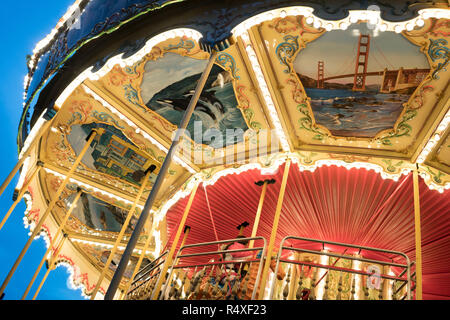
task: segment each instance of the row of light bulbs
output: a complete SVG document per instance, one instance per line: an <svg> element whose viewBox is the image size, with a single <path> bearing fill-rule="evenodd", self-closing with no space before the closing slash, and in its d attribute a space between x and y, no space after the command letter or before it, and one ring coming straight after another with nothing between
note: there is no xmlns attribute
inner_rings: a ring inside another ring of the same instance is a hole
<svg viewBox="0 0 450 320"><path fill-rule="evenodd" d="M100 193L118 201L131 205L133 204L133 202L123 198L104 190L85 183L73 178L70 178L69 180L71 184L72 183L76 184L77 186L85 188L86 190L90 190L94 192L95 193ZM44 170L48 173L53 175L63 180L67 177L65 175L48 168L44 168ZM137 204L136 206L142 210L144 206Z"/></svg>
<svg viewBox="0 0 450 320"><path fill-rule="evenodd" d="M106 249L111 249L115 246L113 245L89 240L74 238L76 237L71 237L70 239L74 242L75 242L88 245L97 246ZM142 252L143 251L139 249L135 249L134 248L133 253L137 254L141 254ZM125 247L123 246L117 246L117 250L121 251L125 250ZM155 253L151 251L149 251L147 249L146 254L150 254L152 255Z"/></svg>
<svg viewBox="0 0 450 320"><path fill-rule="evenodd" d="M249 39L247 29L261 22L272 19L278 16L285 17L288 15L303 15L307 17L305 21L318 27L322 26L325 20L312 16L313 9L306 7L290 7L288 8L272 10L255 16L243 22L233 29L233 34L242 36L243 40L247 43L246 49L252 63L254 70L261 88L264 92L264 98L269 109L271 117L282 145L283 151L289 151L290 149L274 106L258 61L255 52L249 43ZM159 34L148 41L144 47L136 54L126 59L122 59L120 55L113 57L96 73L92 73L92 68L87 69L78 76L66 89L56 101L56 105L60 106L73 91L77 87L86 79L97 80L106 74L117 64L123 67L132 65L142 59L157 44L170 38L186 36L196 40L200 39L201 34L192 29L179 28ZM348 27L348 23L355 23L361 20L367 20L373 23L378 22L380 12L371 10L351 10L348 17L339 21L328 21L326 25L326 30L331 30L337 28L342 29ZM419 17L403 23L404 29L410 29L415 25L423 25L423 19L427 19L433 17L440 18L449 16L449 10L439 9L424 9L419 11ZM41 116L30 134L27 138L21 153L28 147L32 137L37 133L40 126L44 122ZM392 26L393 24L388 22L380 25L380 31L391 30L401 32L403 28L399 29L401 25ZM167 148L165 148L155 140L147 134L146 137L148 139L164 152L167 152ZM192 173L197 172L181 160L176 158L174 160L187 169ZM140 131L142 131L129 120L126 122ZM123 120L124 117L122 114L118 112Z"/></svg>
<svg viewBox="0 0 450 320"><path fill-rule="evenodd" d="M367 21L372 24L377 25L380 31L393 31L399 33L405 30L412 31L416 25L420 27L424 25L424 20L431 18L444 18L448 19L450 16L449 10L443 9L425 9L419 10L419 16L407 21L394 23L380 19L380 12L375 10L350 10L348 17L337 21L327 20L316 17L313 13L314 9L309 7L299 6L271 10L257 15L244 21L234 28L231 32L236 36L240 36L247 30L253 26L265 21L279 17L284 18L289 15L302 15L306 17L306 22L316 28L324 27L328 31L339 29L343 30L347 29L350 24L360 21ZM129 60L133 64L143 58L147 52L149 52L154 45L169 38L176 37L182 34L192 38L198 41L202 36L197 30L181 28L165 32L149 40L144 47L136 55L124 60ZM54 40L56 35L67 20L76 12L81 12L79 6L81 0L77 0L60 20L55 28L42 40L36 45L29 63L29 67L33 68L37 65L40 53L46 47ZM32 79L27 73L24 80L24 100L26 99L28 87ZM123 61L119 55L110 59L115 64ZM120 61L115 61L118 56ZM125 65L128 65L125 61Z"/></svg>
<svg viewBox="0 0 450 320"><path fill-rule="evenodd" d="M283 129L276 109L266 81L263 74L262 70L255 52L250 42L249 36L247 32L242 33L242 39L246 48L247 54L250 60L252 68L258 82L259 87L262 92L265 103L269 111L269 115L271 119L272 124L274 125L277 136L279 138L283 151L290 151L290 146L288 142L287 138Z"/></svg>
<svg viewBox="0 0 450 320"><path fill-rule="evenodd" d="M242 36L250 28L263 22L271 20L275 18L280 18L284 19L288 16L305 16L307 24L317 28L323 28L328 31L335 30L346 30L350 25L362 21L366 21L370 24L377 25L379 31L391 31L399 33L405 30L412 31L416 26L421 27L425 24L425 20L431 18L435 18L439 19L443 18L450 19L450 11L447 9L437 9L433 8L418 10L419 15L412 19L401 22L392 22L381 19L379 8L376 6L371 6L369 10L349 10L349 15L345 18L338 21L322 19L313 14L314 9L309 7L297 6L292 7L280 8L264 12L254 16L242 22L232 30L233 35L238 36Z"/></svg>
<svg viewBox="0 0 450 320"><path fill-rule="evenodd" d="M449 109L444 117L437 127L436 129L419 155L416 162L420 164L422 164L438 143L443 136L450 122L450 109Z"/></svg>
<svg viewBox="0 0 450 320"><path fill-rule="evenodd" d="M253 17L240 24L232 31L234 35L241 36L246 44L246 49L254 70L275 127L284 151L289 151L290 147L283 130L260 66L255 53L249 42L248 29L264 21L279 17L283 18L289 15L305 15L307 23L317 28L323 27L328 31L336 29L346 30L350 24L360 21L368 21L372 24L377 24L380 31L388 31L401 32L405 30L413 30L416 25L420 27L424 25L424 20L431 18L449 18L449 10L441 9L420 9L418 17L401 23L393 23L381 20L379 12L370 10L351 10L347 18L337 21L329 21L314 17L312 8L304 7L290 7L288 8L272 10ZM97 80L106 74L117 64L123 67L132 65L141 60L153 47L161 42L171 38L186 36L198 41L201 37L200 33L191 29L175 29L161 34L149 40L141 50L130 58L122 59L121 54L109 59L103 68L96 73L92 73L92 68L86 70L72 82L58 99L56 104L60 106L73 91L77 87L86 79ZM400 175L387 174L380 166L364 163L354 163L350 164L337 160L318 161L314 166L299 166L300 170L306 170L313 171L322 165L340 165L350 168L358 168L362 167L380 173L383 178L391 178L397 181ZM141 133L161 150L167 152L166 148L107 103L84 85L85 89L110 110L135 129L137 133ZM238 173L256 168L267 170L263 168L258 164L249 164L236 169L227 169L223 170L207 181L208 185L214 184L220 177L232 173ZM180 199L186 196L190 191L188 186L183 192L179 192L169 200L165 204L159 212L157 220L162 219L169 208ZM26 140L21 155L25 152L45 121L41 115ZM52 33L39 43L35 50L30 66L34 66L36 54L52 40L56 32L52 31ZM72 179L71 181L85 187L125 202L130 202L107 192ZM197 172L180 159L174 160L194 174ZM71 8L65 16L66 21L76 9L77 1ZM449 122L447 114L440 128L445 130ZM436 137L441 137L437 131L430 142L436 141ZM426 145L423 152L431 150ZM420 155L418 161L426 159ZM443 192L442 187L438 187L439 192ZM409 172L408 168L402 174Z"/></svg>
<svg viewBox="0 0 450 320"><path fill-rule="evenodd" d="M41 51L47 47L52 41L54 41L56 36L69 19L71 19L74 14L78 13L80 16L76 17L74 23L76 23L81 15L85 11L80 9L80 5L83 0L76 0L68 9L65 14L61 18L56 25L47 36L38 42L32 52L31 58L28 62L28 69L33 70L37 66L41 59L42 54ZM27 97L27 91L32 79L28 73L24 79L24 95L23 97L25 101ZM23 102L24 106L27 103Z"/></svg>

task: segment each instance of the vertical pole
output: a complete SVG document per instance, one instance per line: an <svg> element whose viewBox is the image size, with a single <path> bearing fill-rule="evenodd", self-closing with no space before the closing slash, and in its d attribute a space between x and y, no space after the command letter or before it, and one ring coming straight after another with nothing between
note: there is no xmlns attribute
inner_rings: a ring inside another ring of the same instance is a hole
<svg viewBox="0 0 450 320"><path fill-rule="evenodd" d="M138 261L135 267L129 282L125 285L124 293L121 299L125 298L131 285L139 270L142 263L143 259L146 255L147 250L150 244L150 242L152 238L153 230L154 230L153 225L152 225L143 249Z"/></svg>
<svg viewBox="0 0 450 320"><path fill-rule="evenodd" d="M52 122L52 120L48 120L43 126L40 131L40 134L37 135L17 163L0 187L0 195L2 194L13 178L31 152L33 146L44 134L49 128Z"/></svg>
<svg viewBox="0 0 450 320"><path fill-rule="evenodd" d="M22 199L29 186L42 167L42 163L38 162L34 168L32 173L23 186L17 198L13 203L8 211L0 224L0 231L9 218L9 217L14 210L17 205Z"/></svg>
<svg viewBox="0 0 450 320"><path fill-rule="evenodd" d="M62 232L64 228L66 223L70 216L73 210L76 206L76 204L80 198L82 193L81 189L79 189L74 199L71 204L69 209L60 224L59 227L55 233L54 237L50 243L48 248L41 261L27 288L22 297L22 300L25 300L29 292L43 265L45 261L47 256L52 249L53 245L58 241L56 241L59 237L60 232Z"/></svg>
<svg viewBox="0 0 450 320"><path fill-rule="evenodd" d="M249 226L249 223L246 221L244 221L244 222L237 226L237 228L239 231L239 236L243 236L244 231L247 226Z"/></svg>
<svg viewBox="0 0 450 320"><path fill-rule="evenodd" d="M166 293L166 291L171 281L173 274L173 268L169 273L169 275L166 281L164 286L161 291L162 291L161 297L162 295L163 297ZM179 247L181 249L184 245L192 227L186 226L184 230L184 235L181 243ZM175 261L174 265L178 264L179 258Z"/></svg>
<svg viewBox="0 0 450 320"><path fill-rule="evenodd" d="M298 268L301 268L301 264L300 267L297 265L292 263L291 266L291 267L293 270L289 289L289 293L288 300L295 300L296 292L296 290L298 282L297 278L298 274L297 275ZM299 254L300 253L296 252L294 254L294 259L298 261L299 259Z"/></svg>
<svg viewBox="0 0 450 320"><path fill-rule="evenodd" d="M287 159L285 166L278 199L272 230L266 258L263 271L262 272L262 277L260 285L259 295L258 299L263 300L267 278L268 273L271 262L271 257L274 247L278 226L280 216L286 188L287 182L291 161L290 159Z"/></svg>
<svg viewBox="0 0 450 320"><path fill-rule="evenodd" d="M265 180L263 186L261 194L255 219L252 230L251 237L252 238L256 237L257 230L259 225L260 219L261 214L266 193L268 182L268 180ZM251 240L249 244L249 249L253 248L254 244L254 240Z"/></svg>
<svg viewBox="0 0 450 320"><path fill-rule="evenodd" d="M32 299L33 300L35 300L36 299L50 272L53 268L53 265L59 254L66 239L66 235L63 235L58 246L49 263L48 268L43 278Z"/></svg>
<svg viewBox="0 0 450 320"><path fill-rule="evenodd" d="M415 236L416 258L416 300L422 300L422 258L421 235L421 230L420 207L420 202L418 174L418 169L416 168L413 172L414 199L415 226Z"/></svg>
<svg viewBox="0 0 450 320"><path fill-rule="evenodd" d="M182 241L180 245L180 249L181 248L183 247L190 232L191 228L192 227L186 226L184 230L184 235Z"/></svg>
<svg viewBox="0 0 450 320"><path fill-rule="evenodd" d="M317 84L317 88L324 88L324 61L318 61L318 69Z"/></svg>
<svg viewBox="0 0 450 320"><path fill-rule="evenodd" d="M0 289L0 296L2 295L5 289L25 254L36 236L40 231L43 224L58 200L66 185L69 182L72 175L90 146L95 137L97 133L96 130L93 130L87 140L85 145L76 159L66 177L54 195L46 210L38 222L27 242L18 257L9 273L3 283Z"/></svg>
<svg viewBox="0 0 450 320"><path fill-rule="evenodd" d="M96 296L106 273L109 269L112 260L116 253L118 247L122 240L126 230L127 230L129 223L131 219L134 214L135 209L142 195L149 180L151 174L153 170L148 169L145 175L144 179L136 197L131 208L130 209L121 229L117 237L113 247L103 269L94 289L91 295L91 300L94 300Z"/></svg>
<svg viewBox="0 0 450 320"><path fill-rule="evenodd" d="M216 59L217 51L212 51L208 64L197 84L195 91L185 112L182 120L177 131L170 148L161 167L158 175L136 226L123 255L105 296L105 300L112 300L122 278L127 266L133 250L136 245L139 236L146 221L161 186L172 161L173 156L176 151L184 130L186 129L208 77Z"/></svg>
<svg viewBox="0 0 450 320"><path fill-rule="evenodd" d="M173 241L172 246L168 254L162 270L161 271L161 276L159 277L152 295L151 300L157 300L159 293L161 289L162 283L165 279L165 275L167 271L169 266L172 264L173 256L186 221L191 207L196 194L197 188L198 190L199 183L196 183L192 191L184 212L181 220L176 234Z"/></svg>

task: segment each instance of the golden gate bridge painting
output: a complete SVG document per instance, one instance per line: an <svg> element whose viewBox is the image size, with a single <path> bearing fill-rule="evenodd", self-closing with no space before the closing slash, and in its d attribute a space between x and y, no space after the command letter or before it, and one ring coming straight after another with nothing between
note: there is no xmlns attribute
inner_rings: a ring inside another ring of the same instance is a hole
<svg viewBox="0 0 450 320"><path fill-rule="evenodd" d="M426 58L417 47L401 35L393 32L384 32L377 35L370 30L360 31L361 25L345 31L339 30L327 33L309 44L298 55L294 63L294 68L301 81L310 100L312 110L317 123L326 127L336 136L354 136L366 138L374 137L379 132L393 127L403 108L403 104L408 101L410 96L430 71Z"/></svg>

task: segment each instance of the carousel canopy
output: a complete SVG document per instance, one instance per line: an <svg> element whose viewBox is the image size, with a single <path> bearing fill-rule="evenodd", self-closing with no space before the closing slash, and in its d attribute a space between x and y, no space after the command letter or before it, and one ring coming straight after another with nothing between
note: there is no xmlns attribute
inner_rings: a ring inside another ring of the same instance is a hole
<svg viewBox="0 0 450 320"><path fill-rule="evenodd" d="M217 54L194 111L156 199L122 284L128 280L149 236L148 258L152 259L170 245L189 195L195 184L201 183L187 222L192 228L188 243L228 239L236 236L236 226L244 221L253 223L261 189L255 182L266 179L276 179L268 189L258 234L269 239L285 160L292 160L276 243L288 235L344 242L402 251L415 260L412 170L419 172L425 298L448 298L450 294L448 275L450 160L448 66L449 9L446 1L424 2L383 1L341 2L324 5L322 1L186 1L117 1L77 0L51 33L39 43L28 61L29 73L25 80L24 108L18 135L19 158L27 157L16 190L21 190L38 160L42 167L35 180L28 184L26 223L35 227L50 201L56 201L49 220L41 225L51 240L80 189L82 193L64 228L70 241L64 244L58 261L73 267L73 281L84 286L86 294L90 294L131 209L133 214L100 291L104 292L162 167L184 113L213 51ZM68 176L70 181L56 198L57 191Z"/></svg>

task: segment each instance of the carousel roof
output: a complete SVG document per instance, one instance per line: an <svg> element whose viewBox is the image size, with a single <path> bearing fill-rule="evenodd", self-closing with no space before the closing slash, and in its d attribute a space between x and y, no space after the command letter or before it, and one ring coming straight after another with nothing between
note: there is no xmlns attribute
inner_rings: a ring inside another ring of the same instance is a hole
<svg viewBox="0 0 450 320"><path fill-rule="evenodd" d="M436 2L433 6L419 2L406 6L394 1L391 10L377 1L371 1L379 10L366 10L358 5L323 7L320 1L290 1L288 6L282 1L231 1L227 8L213 1L89 1L77 0L51 34L38 45L29 62L24 109L18 137L20 156L31 147L34 151L23 170L18 189L36 160L42 161L44 169L29 187L26 223L36 223L42 210L65 178L91 131L96 128L98 133L72 177L44 228L51 239L80 186L84 192L66 227L70 242L64 246L60 259L75 268L73 281L84 286L89 294L139 190L145 171L154 166L122 245L126 243L169 149L174 134L212 50L219 51L191 121L152 210L153 215L142 234L135 252L139 253L153 224L155 231L149 251L154 258L170 240L193 185L202 180L209 197L208 204L204 188L200 188L187 223L193 227L189 243L234 238L237 225L245 220L252 223L261 191L255 182L269 175L277 181L269 189L258 234L269 238L284 161L289 158L293 160L276 241L289 234L404 251L414 260L414 220L411 170L418 170L422 179L420 184L424 258L424 295L428 298L450 297L448 261L450 162L448 64L449 13L447 4ZM52 122L39 145L32 143L47 120ZM188 3L199 10L186 12Z"/></svg>

